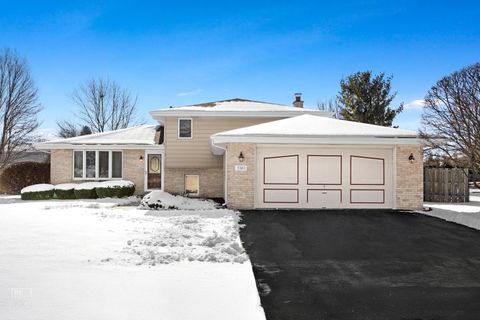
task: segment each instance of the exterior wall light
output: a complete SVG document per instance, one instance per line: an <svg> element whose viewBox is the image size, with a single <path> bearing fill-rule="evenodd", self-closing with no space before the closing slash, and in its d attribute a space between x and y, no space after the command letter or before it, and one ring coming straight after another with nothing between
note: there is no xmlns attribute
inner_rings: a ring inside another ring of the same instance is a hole
<svg viewBox="0 0 480 320"><path fill-rule="evenodd" d="M142 163L144 159L142 155L140 155L139 159Z"/></svg>
<svg viewBox="0 0 480 320"><path fill-rule="evenodd" d="M240 152L239 156L238 157L239 162L243 162L245 159L245 158L243 154L243 152Z"/></svg>
<svg viewBox="0 0 480 320"><path fill-rule="evenodd" d="M415 157L414 156L412 152L408 158L409 162L412 163L415 161Z"/></svg>

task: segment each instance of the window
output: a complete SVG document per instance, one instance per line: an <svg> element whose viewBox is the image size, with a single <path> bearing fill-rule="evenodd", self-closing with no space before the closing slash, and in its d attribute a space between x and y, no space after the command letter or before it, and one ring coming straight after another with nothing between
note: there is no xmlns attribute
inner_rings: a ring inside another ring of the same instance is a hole
<svg viewBox="0 0 480 320"><path fill-rule="evenodd" d="M83 178L83 151L75 151L74 154L74 178Z"/></svg>
<svg viewBox="0 0 480 320"><path fill-rule="evenodd" d="M112 152L112 178L122 178L122 152L117 151L113 151L115 152Z"/></svg>
<svg viewBox="0 0 480 320"><path fill-rule="evenodd" d="M197 175L185 175L185 194L188 195L199 195L199 176Z"/></svg>
<svg viewBox="0 0 480 320"><path fill-rule="evenodd" d="M193 134L192 133L193 129L192 123L193 123L192 119L186 118L180 118L178 121L178 138L187 139L192 138Z"/></svg>
<svg viewBox="0 0 480 320"><path fill-rule="evenodd" d="M74 156L73 175L74 179L101 179L122 178L122 151L74 151L73 158Z"/></svg>

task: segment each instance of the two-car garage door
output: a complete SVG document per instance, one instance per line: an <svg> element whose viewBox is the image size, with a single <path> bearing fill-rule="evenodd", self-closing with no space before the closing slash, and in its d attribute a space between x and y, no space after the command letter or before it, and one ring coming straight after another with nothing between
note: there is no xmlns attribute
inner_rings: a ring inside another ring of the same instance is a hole
<svg viewBox="0 0 480 320"><path fill-rule="evenodd" d="M324 148L283 146L284 147L257 147L257 187L255 204L257 208L389 208L393 206L392 196L393 184L393 148L328 147Z"/></svg>

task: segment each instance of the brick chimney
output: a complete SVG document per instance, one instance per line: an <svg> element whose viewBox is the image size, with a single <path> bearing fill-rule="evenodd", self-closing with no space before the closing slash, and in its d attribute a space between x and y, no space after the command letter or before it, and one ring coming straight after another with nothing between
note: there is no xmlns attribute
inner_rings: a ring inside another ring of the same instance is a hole
<svg viewBox="0 0 480 320"><path fill-rule="evenodd" d="M293 106L299 108L303 108L304 103L305 102L301 100L302 93L296 93L294 94L295 96L295 101L293 102Z"/></svg>

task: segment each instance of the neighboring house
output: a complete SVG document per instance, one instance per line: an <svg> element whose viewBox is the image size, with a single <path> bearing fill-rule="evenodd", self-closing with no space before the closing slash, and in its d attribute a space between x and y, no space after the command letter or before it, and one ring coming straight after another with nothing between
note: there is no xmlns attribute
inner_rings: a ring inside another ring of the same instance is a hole
<svg viewBox="0 0 480 320"><path fill-rule="evenodd" d="M152 117L158 121L159 126L142 126L86 136L47 142L36 146L40 149L51 150L51 165L52 183L112 179L127 179L136 182L138 194L157 189L177 194L213 198L224 198L229 206L235 208L421 208L423 197L422 144L415 132L404 130L333 119L328 112L303 108L300 95L296 95L294 106L290 106L242 99L234 99L151 111Z"/></svg>

